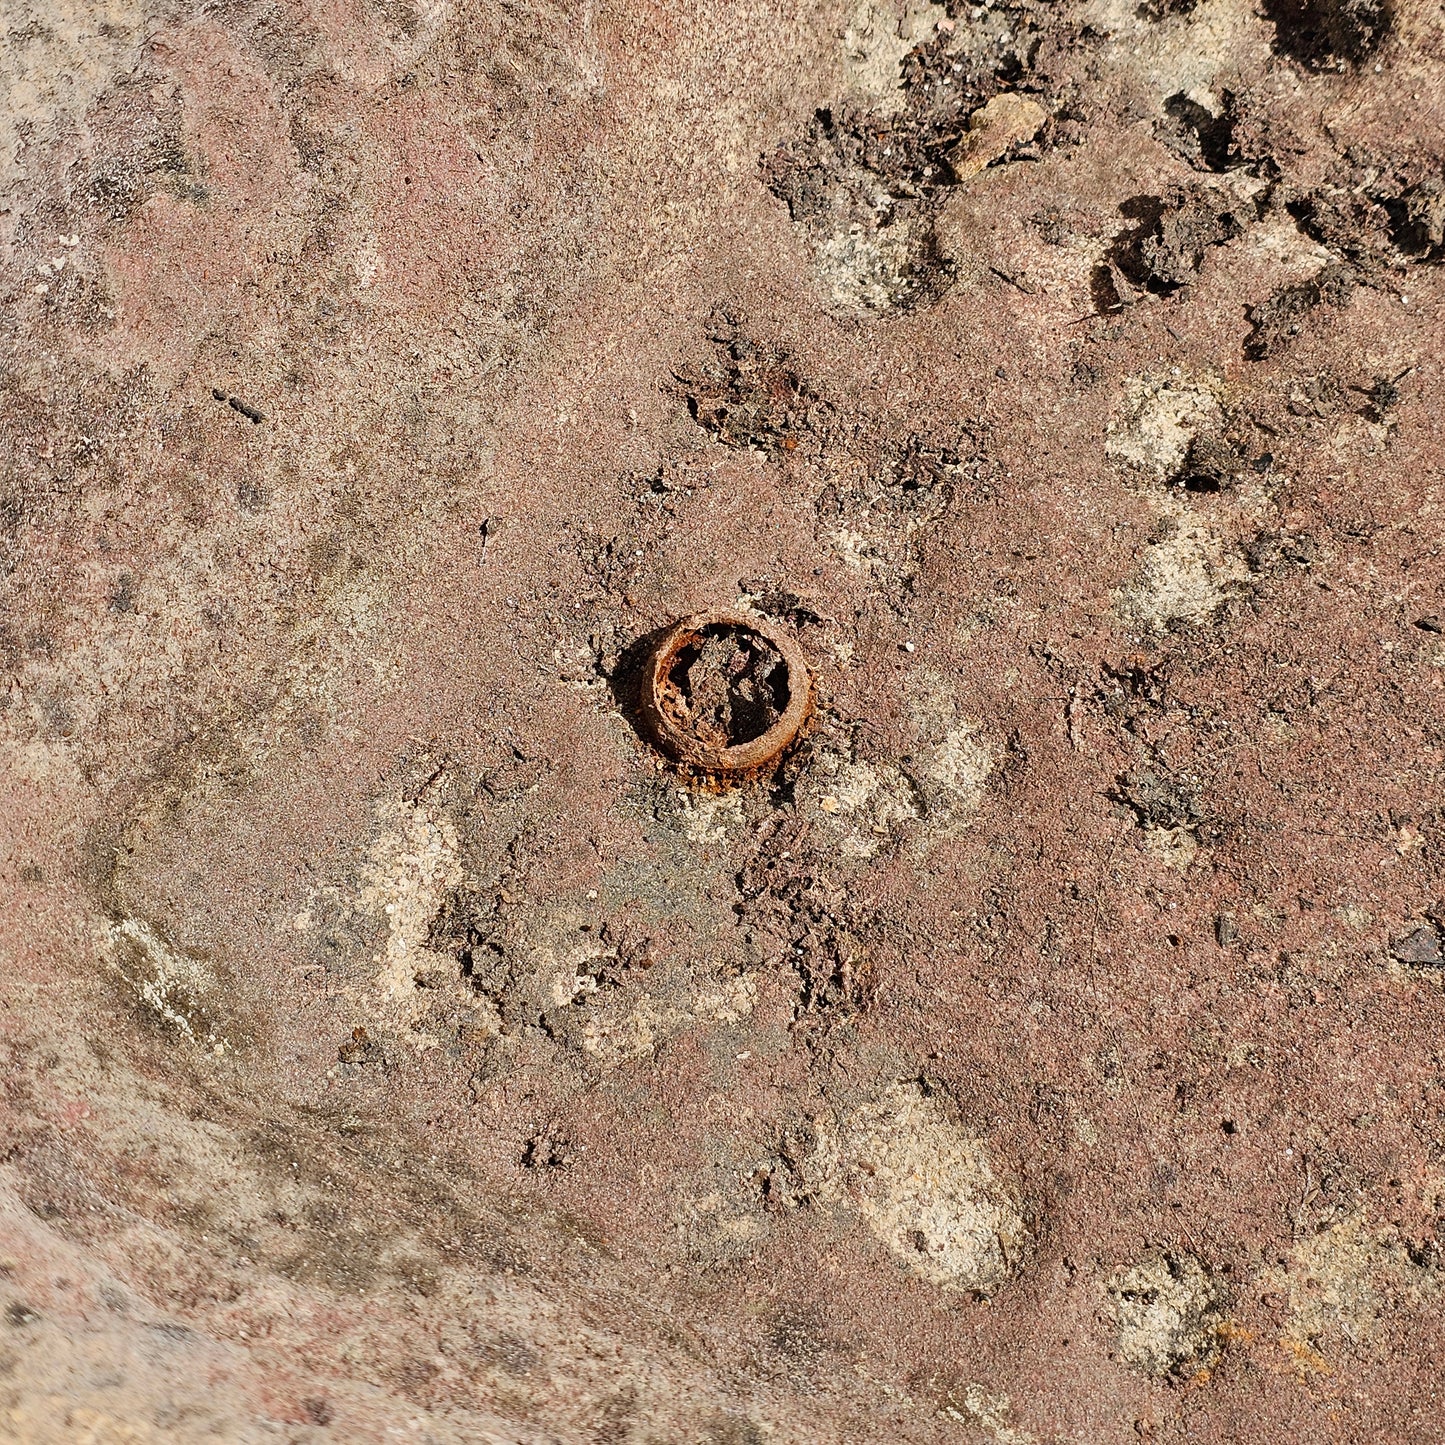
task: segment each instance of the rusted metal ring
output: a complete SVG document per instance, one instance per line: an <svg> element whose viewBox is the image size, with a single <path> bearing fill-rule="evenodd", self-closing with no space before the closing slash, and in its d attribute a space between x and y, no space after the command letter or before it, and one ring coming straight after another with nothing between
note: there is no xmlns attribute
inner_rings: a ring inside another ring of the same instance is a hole
<svg viewBox="0 0 1445 1445"><path fill-rule="evenodd" d="M756 771L776 759L797 736L812 706L811 677L800 648L792 636L760 617L721 609L699 613L677 621L663 633L648 660L640 698L645 719L657 745L676 762L709 774L737 775ZM776 720L757 736L723 746L696 731L675 676L685 651L700 646L705 638L732 633L745 642L750 636L768 645L780 658L787 698Z"/></svg>

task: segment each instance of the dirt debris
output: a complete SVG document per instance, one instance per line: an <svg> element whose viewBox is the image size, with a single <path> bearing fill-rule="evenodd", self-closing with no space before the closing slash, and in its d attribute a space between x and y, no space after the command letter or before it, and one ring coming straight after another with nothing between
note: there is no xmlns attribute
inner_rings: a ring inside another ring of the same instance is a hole
<svg viewBox="0 0 1445 1445"><path fill-rule="evenodd" d="M1402 250L1423 260L1436 261L1445 256L1445 183L1438 177L1428 177L1403 191L1394 205L1394 234L1396 242Z"/></svg>
<svg viewBox="0 0 1445 1445"><path fill-rule="evenodd" d="M1348 304L1355 283L1351 272L1342 265L1330 264L1309 280L1280 288L1265 303L1250 308L1248 314L1252 329L1244 352L1251 360L1262 360L1281 351L1298 337L1321 308L1327 313Z"/></svg>
<svg viewBox="0 0 1445 1445"><path fill-rule="evenodd" d="M1111 246L1107 280L1100 283L1113 289L1112 307L1131 303L1141 289L1167 297L1195 281L1211 248L1222 246L1242 235L1253 219L1253 206L1231 195L1196 188L1178 190L1167 196L1139 196L1126 201L1120 210L1133 224Z"/></svg>
<svg viewBox="0 0 1445 1445"><path fill-rule="evenodd" d="M1233 92L1224 89L1218 97L1209 91L1196 90L1192 92L1178 92L1166 98L1163 107L1165 118L1160 129L1160 138L1196 170L1223 173L1242 165L1246 162L1236 142L1237 98Z"/></svg>
<svg viewBox="0 0 1445 1445"><path fill-rule="evenodd" d="M1275 45L1281 52L1315 69L1336 69L1363 62L1376 53L1390 32L1393 8L1386 0L1271 0L1264 9L1275 27Z"/></svg>
<svg viewBox="0 0 1445 1445"><path fill-rule="evenodd" d="M756 448L774 458L796 449L807 430L816 400L807 382L792 368L786 355L755 342L742 331L734 314L724 311L708 329L716 347L714 357L698 371L681 373L677 379L686 389L688 410L697 423L727 446Z"/></svg>
<svg viewBox="0 0 1445 1445"><path fill-rule="evenodd" d="M778 723L789 699L781 676L783 657L764 638L728 632L719 627L705 632L698 644L678 658L667 680L679 698L674 706L687 717L691 729L713 748L722 749L756 739Z"/></svg>
<svg viewBox="0 0 1445 1445"><path fill-rule="evenodd" d="M1445 967L1445 955L1442 951L1442 942L1438 929L1430 924L1422 924L1394 941L1391 946L1391 952L1398 961L1415 967Z"/></svg>
<svg viewBox="0 0 1445 1445"><path fill-rule="evenodd" d="M1048 113L1038 100L1017 90L1031 70L1044 17L1032 7L980 12L976 24L961 25L940 6L911 8L895 26L880 22L877 7L865 7L844 38L850 76L870 75L871 107L847 99L819 108L806 131L776 152L764 166L765 179L809 244L818 281L838 312L854 316L927 307L952 285L953 265L939 254L934 234L936 215L949 185L967 181L1026 146L1044 126ZM904 35L917 39L895 59Z"/></svg>

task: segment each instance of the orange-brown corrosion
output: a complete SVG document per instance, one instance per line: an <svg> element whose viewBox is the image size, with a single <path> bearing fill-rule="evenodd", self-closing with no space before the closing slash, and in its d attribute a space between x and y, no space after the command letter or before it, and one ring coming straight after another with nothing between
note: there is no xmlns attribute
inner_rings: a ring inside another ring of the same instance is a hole
<svg viewBox="0 0 1445 1445"><path fill-rule="evenodd" d="M642 693L645 718L658 746L674 761L710 774L737 775L755 771L777 758L797 736L812 704L809 671L795 639L762 618L726 611L710 611L679 620L664 633L649 658Z"/></svg>

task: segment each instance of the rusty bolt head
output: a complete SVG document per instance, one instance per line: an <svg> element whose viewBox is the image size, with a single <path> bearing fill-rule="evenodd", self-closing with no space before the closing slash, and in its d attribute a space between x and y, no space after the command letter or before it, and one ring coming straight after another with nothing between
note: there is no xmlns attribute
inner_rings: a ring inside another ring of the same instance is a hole
<svg viewBox="0 0 1445 1445"><path fill-rule="evenodd" d="M776 759L796 737L811 709L812 691L809 671L795 639L762 618L729 611L707 611L679 620L664 632L648 659L641 696L644 717L657 745L676 762L705 773L734 776L757 771Z"/></svg>

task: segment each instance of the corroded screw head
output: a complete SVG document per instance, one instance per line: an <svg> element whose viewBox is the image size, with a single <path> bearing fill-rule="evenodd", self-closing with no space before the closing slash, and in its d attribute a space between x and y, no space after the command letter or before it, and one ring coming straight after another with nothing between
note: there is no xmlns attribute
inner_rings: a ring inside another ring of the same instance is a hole
<svg viewBox="0 0 1445 1445"><path fill-rule="evenodd" d="M761 618L729 611L708 611L679 620L663 633L648 659L641 698L645 720L658 746L675 761L708 774L735 775L757 771L778 757L796 737L811 708L812 692L808 669L797 643L786 632Z"/></svg>

